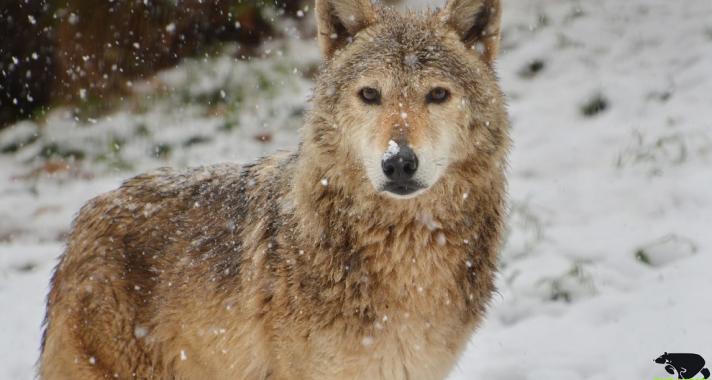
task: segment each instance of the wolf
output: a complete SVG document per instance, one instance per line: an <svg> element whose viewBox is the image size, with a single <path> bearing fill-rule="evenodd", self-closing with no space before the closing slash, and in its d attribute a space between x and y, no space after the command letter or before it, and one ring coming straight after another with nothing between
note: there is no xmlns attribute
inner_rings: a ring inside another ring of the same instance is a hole
<svg viewBox="0 0 712 380"><path fill-rule="evenodd" d="M75 218L65 251L51 279L39 372L40 379L445 379L484 316L493 293L506 207L506 156L510 145L505 101L494 70L500 34L501 7L498 0L450 0L442 9L403 13L363 0L316 0L318 40L324 59L296 152L279 153L244 166L228 163L179 171L163 168L128 180L117 189L90 200Z"/></svg>

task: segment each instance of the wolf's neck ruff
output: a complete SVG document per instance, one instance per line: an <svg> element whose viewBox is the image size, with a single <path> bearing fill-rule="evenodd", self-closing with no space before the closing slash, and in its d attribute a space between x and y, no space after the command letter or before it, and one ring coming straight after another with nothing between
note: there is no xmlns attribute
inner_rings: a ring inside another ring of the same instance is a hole
<svg viewBox="0 0 712 380"><path fill-rule="evenodd" d="M391 289L415 289L434 284L426 284L433 268L438 268L446 272L453 284L459 283L459 293L449 296L461 298L470 312L479 315L485 310L482 301L492 289L490 273L495 270L500 237L503 228L504 192L502 179L499 175L483 176L472 162L466 162L453 169L452 175L443 178L423 195L410 200L398 200L374 194L369 190L370 184L351 173L335 174L331 165L323 166L313 162L303 165L312 171L297 170L292 192L295 196L295 214L304 217L296 220L297 239L306 246L316 245L315 255L325 255L322 262L334 265L328 272L344 272L344 276L363 277L382 277L386 272L392 276L392 281L377 282L388 289L373 289L370 295L386 294ZM320 178L328 178L328 186L321 183ZM403 292L398 291L398 296L405 300ZM412 296L420 296L414 291Z"/></svg>

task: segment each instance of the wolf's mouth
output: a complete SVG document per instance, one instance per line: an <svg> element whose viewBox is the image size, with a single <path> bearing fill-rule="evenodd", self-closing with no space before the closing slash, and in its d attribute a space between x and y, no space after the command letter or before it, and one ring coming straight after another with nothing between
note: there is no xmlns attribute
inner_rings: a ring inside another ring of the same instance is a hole
<svg viewBox="0 0 712 380"><path fill-rule="evenodd" d="M405 181L389 181L382 187L382 191L386 191L397 195L404 196L412 194L417 191L425 188L425 186L418 181L410 180Z"/></svg>

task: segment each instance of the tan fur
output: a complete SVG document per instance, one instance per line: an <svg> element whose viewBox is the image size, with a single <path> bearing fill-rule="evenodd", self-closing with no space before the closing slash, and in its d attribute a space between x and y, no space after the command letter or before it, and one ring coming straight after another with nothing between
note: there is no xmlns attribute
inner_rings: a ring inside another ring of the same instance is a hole
<svg viewBox="0 0 712 380"><path fill-rule="evenodd" d="M472 48L477 48L477 44L481 44L483 52L483 59L489 63L493 62L498 52L500 36L501 8L500 0L451 0L447 5L442 16L444 20L463 36L463 41L468 46Z"/></svg>
<svg viewBox="0 0 712 380"><path fill-rule="evenodd" d="M66 251L53 276L40 369L41 379L444 379L483 316L492 291L502 230L505 190L504 169L508 140L505 108L488 53L481 54L467 47L472 32L453 27L446 13L400 15L359 0L317 0L321 45L327 61L316 84L313 110L308 114L298 152L269 157L243 167L225 164L177 172L166 168L130 179L118 189L91 200L75 220ZM436 160L428 189L414 198L395 199L375 189L368 170L371 150L378 157L393 138L408 142L418 154ZM382 90L383 104L366 107L358 98L358 89L368 82ZM445 104L425 104L424 97L433 86L447 86L453 95ZM476 3L458 10L478 9L479 0L453 0ZM348 34L325 40L324 31Z"/></svg>

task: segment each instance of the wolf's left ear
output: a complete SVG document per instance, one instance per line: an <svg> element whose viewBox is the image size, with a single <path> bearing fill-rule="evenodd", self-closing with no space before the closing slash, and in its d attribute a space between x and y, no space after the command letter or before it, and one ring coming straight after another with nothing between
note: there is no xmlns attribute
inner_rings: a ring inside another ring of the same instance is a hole
<svg viewBox="0 0 712 380"><path fill-rule="evenodd" d="M357 32L373 23L376 18L376 13L370 0L316 0L315 11L317 19L318 39L322 53L326 59L330 59L338 49L346 45Z"/></svg>
<svg viewBox="0 0 712 380"><path fill-rule="evenodd" d="M458 33L462 41L469 48L476 49L487 63L491 65L496 57L498 52L500 36L501 8L500 0L449 0L445 7L441 12L441 19Z"/></svg>

